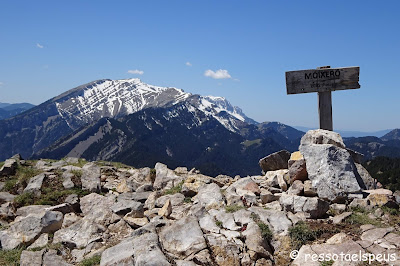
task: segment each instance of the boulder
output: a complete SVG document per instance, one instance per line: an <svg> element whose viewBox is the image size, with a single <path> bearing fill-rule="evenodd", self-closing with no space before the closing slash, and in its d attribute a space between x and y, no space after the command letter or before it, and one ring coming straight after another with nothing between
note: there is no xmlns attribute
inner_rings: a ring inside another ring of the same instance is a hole
<svg viewBox="0 0 400 266"><path fill-rule="evenodd" d="M31 192L29 193L33 193L40 196L42 184L46 176L44 173L42 173L40 174L35 176L30 179L25 189L24 188L24 193Z"/></svg>
<svg viewBox="0 0 400 266"><path fill-rule="evenodd" d="M299 152L301 151L297 151L292 153L291 154L290 158L288 162L288 167L290 168L292 164L298 160L302 160L304 159L303 155Z"/></svg>
<svg viewBox="0 0 400 266"><path fill-rule="evenodd" d="M317 196L318 194L317 195L317 190L314 186L313 188L312 182L311 180L307 180L305 181L304 182L304 187L303 185L304 192L304 196L311 197Z"/></svg>
<svg viewBox="0 0 400 266"><path fill-rule="evenodd" d="M309 130L301 139L300 146L306 145L319 144L330 144L340 148L345 148L345 145L341 136L337 133L332 131L320 129L316 129L318 130ZM304 153L300 150L301 154L305 155L304 154Z"/></svg>
<svg viewBox="0 0 400 266"><path fill-rule="evenodd" d="M74 176L74 174L68 171L64 171L66 172L63 172L62 176L63 180L63 186L65 189L69 189L74 187L75 186L72 180L72 179Z"/></svg>
<svg viewBox="0 0 400 266"><path fill-rule="evenodd" d="M308 179L308 175L306 167L306 163L304 159L300 159L293 162L289 168L289 183L292 184L295 180L299 180L304 181Z"/></svg>
<svg viewBox="0 0 400 266"><path fill-rule="evenodd" d="M82 171L81 181L82 185L82 189L87 190L91 192L100 192L101 190L101 179L100 181L101 174L100 167L93 163L88 163L83 166Z"/></svg>
<svg viewBox="0 0 400 266"><path fill-rule="evenodd" d="M196 218L191 216L188 216L168 226L163 227L159 234L159 238L164 250L165 250L175 258L180 259L184 259L208 247L203 236L203 234Z"/></svg>
<svg viewBox="0 0 400 266"><path fill-rule="evenodd" d="M289 211L293 213L302 212L306 213L309 217L314 219L323 217L329 209L329 203L318 198L314 197L313 198L307 197L298 196L294 195L282 194L279 201L284 210Z"/></svg>
<svg viewBox="0 0 400 266"><path fill-rule="evenodd" d="M260 158L259 164L264 173L268 173L266 172L271 171L282 169L287 169L288 167L288 161L290 158L290 152L289 152L285 150L281 150L283 151L276 152L269 155L261 159Z"/></svg>
<svg viewBox="0 0 400 266"><path fill-rule="evenodd" d="M80 199L80 207L85 218L99 224L104 225L108 225L120 219L118 215L114 214L110 207L114 205L116 200L114 195L109 194L106 196L102 196L96 193L92 193L85 196Z"/></svg>
<svg viewBox="0 0 400 266"><path fill-rule="evenodd" d="M299 180L295 180L290 187L287 192L290 195L297 195L299 196L303 194L304 188L304 184Z"/></svg>
<svg viewBox="0 0 400 266"><path fill-rule="evenodd" d="M156 173L156 177L153 185L155 189L169 189L178 185L183 179L183 177L176 175L174 171L167 168L167 166L161 163L157 163L155 166Z"/></svg>
<svg viewBox="0 0 400 266"><path fill-rule="evenodd" d="M267 180L262 182L262 185L268 187L278 187L285 191L287 190L287 185L286 180L288 180L288 170L286 169L282 169L280 170L271 171L267 172L265 176L266 179Z"/></svg>
<svg viewBox="0 0 400 266"><path fill-rule="evenodd" d="M158 215L160 216L169 217L169 216L172 212L172 204L170 199L168 199L165 203L163 207L158 211Z"/></svg>
<svg viewBox="0 0 400 266"><path fill-rule="evenodd" d="M338 224L345 220L345 219L351 215L352 215L352 212L344 212L340 214L333 217L332 219L332 223L334 224Z"/></svg>
<svg viewBox="0 0 400 266"><path fill-rule="evenodd" d="M257 256L270 258L271 257L273 252L267 240L263 238L261 230L258 225L254 222L252 220L247 226L246 230L242 232L242 234L245 238L245 243L247 247L248 250L253 251L249 253L257 254Z"/></svg>
<svg viewBox="0 0 400 266"><path fill-rule="evenodd" d="M372 189L376 189L376 183L375 181L365 168L359 163L355 163L358 175L360 176L365 186L363 189L372 190Z"/></svg>
<svg viewBox="0 0 400 266"><path fill-rule="evenodd" d="M65 261L61 256L57 255L57 250L54 250L50 249L44 254L43 259L43 265L48 266L73 266L73 264L70 264Z"/></svg>
<svg viewBox="0 0 400 266"><path fill-rule="evenodd" d="M102 240L102 234L106 229L105 227L97 224L91 220L84 218L79 220L68 227L61 229L54 233L53 243L63 243L67 245L72 248L83 248L92 242Z"/></svg>
<svg viewBox="0 0 400 266"><path fill-rule="evenodd" d="M185 197L184 195L180 193L175 193L177 194L170 195L166 195L162 196L155 201L155 207L159 207L159 208L163 207L168 200L170 200L172 206L176 206L181 205L184 201Z"/></svg>
<svg viewBox="0 0 400 266"><path fill-rule="evenodd" d="M144 204L136 201L128 200L119 200L110 207L113 212L119 215L124 215L132 211L136 212L134 213L139 213L143 214L144 210L143 208Z"/></svg>
<svg viewBox="0 0 400 266"><path fill-rule="evenodd" d="M34 241L34 243L29 246L28 249L31 249L45 247L48 243L49 240L48 235L47 233L43 233L45 234L41 234L39 238Z"/></svg>
<svg viewBox="0 0 400 266"><path fill-rule="evenodd" d="M263 204L269 203L279 199L279 196L277 196L273 194L269 191L264 189L261 190L260 198Z"/></svg>
<svg viewBox="0 0 400 266"><path fill-rule="evenodd" d="M288 218L285 212L277 210L269 209L265 209L261 207L254 207L254 206L248 209L248 210L254 213L259 217L260 221L269 226L269 227L272 231L273 232L280 235L285 235L288 233L288 229L292 226L292 223Z"/></svg>
<svg viewBox="0 0 400 266"><path fill-rule="evenodd" d="M8 192L0 192L0 204L6 203L8 202L12 202L16 196L16 195L11 194Z"/></svg>
<svg viewBox="0 0 400 266"><path fill-rule="evenodd" d="M197 203L203 206L207 209L213 208L217 208L225 205L223 196L218 185L214 183L210 183L212 184L205 185L200 188L197 195L193 198L195 204Z"/></svg>
<svg viewBox="0 0 400 266"><path fill-rule="evenodd" d="M219 234L211 233L205 235L210 250L214 259L214 264L210 263L204 265L218 265L223 266L240 265L240 257L239 257L243 244L236 244L234 240L229 240L224 236Z"/></svg>
<svg viewBox="0 0 400 266"><path fill-rule="evenodd" d="M22 251L20 259L20 266L29 266L42 265L43 256L45 251L46 251L44 248L43 250L37 251L28 251L26 250Z"/></svg>
<svg viewBox="0 0 400 266"><path fill-rule="evenodd" d="M350 154L345 149L329 144L312 144L308 145L301 145L300 150L305 157L308 177L312 182L312 186L316 188L319 197L325 199L332 201L340 201L346 199L349 193L359 193L361 190L359 183L362 184L362 180L355 175L356 168Z"/></svg>
<svg viewBox="0 0 400 266"><path fill-rule="evenodd" d="M25 217L21 217L21 218L11 223L9 228L0 232L0 240L2 249L6 250L10 250L18 247L22 245L28 245L32 243L43 233L52 233L56 231L61 228L63 216L60 212L48 211L35 214L31 214Z"/></svg>
<svg viewBox="0 0 400 266"><path fill-rule="evenodd" d="M7 159L4 164L0 169L0 176L7 176L14 175L16 172L18 165L18 163L16 159Z"/></svg>

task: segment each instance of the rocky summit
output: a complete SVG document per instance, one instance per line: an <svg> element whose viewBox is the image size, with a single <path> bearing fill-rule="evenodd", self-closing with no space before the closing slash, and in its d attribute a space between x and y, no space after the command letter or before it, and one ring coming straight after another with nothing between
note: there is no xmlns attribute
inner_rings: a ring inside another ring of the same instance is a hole
<svg viewBox="0 0 400 266"><path fill-rule="evenodd" d="M134 168L120 163L103 161L91 161L70 157L59 160L25 160L17 154L0 164L0 265L116 265L247 265L251 266L272 265L361 265L364 253L367 259L383 257L382 265L400 265L400 225L398 193L380 187L360 163L360 154L346 148L339 134L322 130L309 131L303 138L298 151L292 153L283 151L266 156L259 161L264 174L243 177L222 175L212 177L202 174L198 170L181 167L170 169L166 164L158 163L152 168ZM360 260L350 261L340 253L358 256Z"/></svg>

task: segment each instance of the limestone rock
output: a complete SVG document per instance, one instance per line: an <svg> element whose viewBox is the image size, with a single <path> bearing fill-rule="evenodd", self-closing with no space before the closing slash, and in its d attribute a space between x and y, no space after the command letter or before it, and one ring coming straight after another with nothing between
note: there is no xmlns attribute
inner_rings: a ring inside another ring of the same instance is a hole
<svg viewBox="0 0 400 266"><path fill-rule="evenodd" d="M208 232L216 233L220 233L220 228L217 226L213 216L209 215L211 214L206 213L204 216L199 219L199 224L203 231Z"/></svg>
<svg viewBox="0 0 400 266"><path fill-rule="evenodd" d="M25 189L24 188L24 193L28 192L36 194L40 194L40 190L43 182L46 176L44 173L42 173L40 174L35 176L30 179Z"/></svg>
<svg viewBox="0 0 400 266"><path fill-rule="evenodd" d="M298 195L298 196L302 195L304 190L304 187L303 183L299 180L295 180L290 187L287 192L290 195Z"/></svg>
<svg viewBox="0 0 400 266"><path fill-rule="evenodd" d="M87 220L91 220L96 223L104 225L107 225L120 219L111 209L115 202L115 196L113 195L102 196L96 193L92 193L85 196L80 199L80 206L83 214Z"/></svg>
<svg viewBox="0 0 400 266"><path fill-rule="evenodd" d="M158 215L160 216L169 217L169 216L172 212L172 206L171 201L169 198L165 203L163 207L158 211Z"/></svg>
<svg viewBox="0 0 400 266"><path fill-rule="evenodd" d="M28 251L26 250L22 251L20 259L20 266L31 266L42 265L43 255L45 251L45 249L38 251Z"/></svg>
<svg viewBox="0 0 400 266"><path fill-rule="evenodd" d="M269 190L262 189L261 192L260 197L263 204L269 203L279 199L279 196L277 196L268 191Z"/></svg>
<svg viewBox="0 0 400 266"><path fill-rule="evenodd" d="M106 228L93 222L85 217L78 221L68 227L61 229L54 233L53 243L64 243L74 248L83 248L92 242L101 239L101 233L105 231Z"/></svg>
<svg viewBox="0 0 400 266"><path fill-rule="evenodd" d="M166 188L168 189L173 187L179 184L183 179L181 176L176 175L174 171L167 168L167 166L161 163L157 163L155 166L156 172L156 177L153 186L157 189L162 189Z"/></svg>
<svg viewBox="0 0 400 266"><path fill-rule="evenodd" d="M299 152L301 151L297 151L292 153L291 154L290 158L288 162L288 167L290 168L292 164L298 160L302 160L304 159L303 155Z"/></svg>
<svg viewBox="0 0 400 266"><path fill-rule="evenodd" d="M6 203L8 202L12 202L16 196L16 195L11 194L8 192L0 192L0 204Z"/></svg>
<svg viewBox="0 0 400 266"><path fill-rule="evenodd" d="M196 253L201 250L206 248L207 246L201 230L197 220L195 217L189 216L177 221L170 226L166 226L162 228L159 234L160 241L164 249L176 258L180 259L184 259L189 256Z"/></svg>
<svg viewBox="0 0 400 266"><path fill-rule="evenodd" d="M305 181L304 182L304 187L303 185L304 192L304 196L311 197L317 196L318 194L317 195L317 190L314 186L313 188L312 182L311 180L307 180Z"/></svg>
<svg viewBox="0 0 400 266"><path fill-rule="evenodd" d="M267 241L262 237L261 230L258 225L254 222L250 222L247 226L247 229L242 233L246 238L245 242L248 249L262 257L270 257L273 252Z"/></svg>
<svg viewBox="0 0 400 266"><path fill-rule="evenodd" d="M276 152L269 155L261 159L260 158L259 164L262 170L266 173L269 171L272 171L282 169L287 169L288 167L288 161L290 158L290 152L289 152L285 150L281 150L283 151Z"/></svg>
<svg viewBox="0 0 400 266"><path fill-rule="evenodd" d="M40 236L41 233L52 233L61 228L63 216L60 212L47 211L36 214L32 214L25 217L21 217L20 219L13 222L8 229L0 232L0 240L2 249L8 250L13 249L23 244L27 244L28 245L34 242L35 239Z"/></svg>
<svg viewBox="0 0 400 266"><path fill-rule="evenodd" d="M65 189L69 189L74 187L75 186L72 180L72 179L74 176L74 174L68 171L64 171L66 172L63 172L62 176L63 180L63 186Z"/></svg>
<svg viewBox="0 0 400 266"><path fill-rule="evenodd" d="M225 205L223 196L218 185L214 183L211 183L200 188L198 194L194 197L193 198L195 204L198 203L202 206L203 206L207 209L220 207Z"/></svg>
<svg viewBox="0 0 400 266"><path fill-rule="evenodd" d="M299 180L304 181L308 179L308 175L306 167L306 163L304 159L300 159L293 162L289 168L289 183L292 184L295 180Z"/></svg>
<svg viewBox="0 0 400 266"><path fill-rule="evenodd" d="M132 211L136 212L134 213L139 213L143 216L144 209L143 208L144 204L136 201L130 200L119 200L110 207L113 212L119 215L124 215Z"/></svg>
<svg viewBox="0 0 400 266"><path fill-rule="evenodd" d="M228 240L227 238L222 235L218 234L211 233L205 235L214 259L216 264L220 266L240 266L240 260L239 255L241 246L237 244L232 240Z"/></svg>
<svg viewBox="0 0 400 266"><path fill-rule="evenodd" d="M18 163L16 159L7 159L4 163L4 164L0 169L0 176L7 176L14 175L16 172L17 166L18 168Z"/></svg>
<svg viewBox="0 0 400 266"><path fill-rule="evenodd" d="M176 206L182 204L185 198L185 196L184 195L180 193L175 193L177 194L170 195L166 195L162 196L155 201L155 207L163 207L168 200L170 200L172 206Z"/></svg>
<svg viewBox="0 0 400 266"><path fill-rule="evenodd" d="M361 188L358 182L362 183L362 179L358 180L354 172L356 168L349 154L346 150L330 144L311 144L309 145L301 145L300 150L304 156L307 166L308 178L312 181L312 185L316 188L319 197L325 199L332 201L339 201L345 199L349 193L357 193L361 191Z"/></svg>
<svg viewBox="0 0 400 266"><path fill-rule="evenodd" d="M351 215L352 215L352 212L344 212L340 214L333 217L332 219L332 223L334 224L338 224L342 222L344 220Z"/></svg>
<svg viewBox="0 0 400 266"><path fill-rule="evenodd" d="M376 189L376 183L374 180L365 168L359 163L355 163L356 168L359 175L363 181L364 184L366 189L370 190L372 189Z"/></svg>
<svg viewBox="0 0 400 266"><path fill-rule="evenodd" d="M337 133L332 131L320 129L316 129L318 130L309 130L301 139L300 146L306 145L319 144L330 144L340 148L345 148L345 145L341 136ZM301 154L305 155L304 154L300 149Z"/></svg>
<svg viewBox="0 0 400 266"><path fill-rule="evenodd" d="M254 206L248 209L248 210L258 215L259 219L264 223L269 226L272 231L277 234L284 235L288 233L288 229L292 226L292 223L288 218L285 212L277 210L270 209L266 209L259 207L254 207Z"/></svg>
<svg viewBox="0 0 400 266"><path fill-rule="evenodd" d="M93 163L88 163L83 166L82 170L83 170L81 178L82 185L82 189L87 190L91 192L100 192L101 188L100 178L101 176L100 167L99 167Z"/></svg>
<svg viewBox="0 0 400 266"><path fill-rule="evenodd" d="M329 209L329 203L318 198L312 198L292 195L282 194L279 201L284 210L289 211L295 213L299 212L303 212L307 213L310 217L314 219L323 217Z"/></svg>
<svg viewBox="0 0 400 266"><path fill-rule="evenodd" d="M50 249L44 254L43 259L43 265L50 266L72 266L72 264L67 263L61 256L57 255L57 251L55 250Z"/></svg>
<svg viewBox="0 0 400 266"><path fill-rule="evenodd" d="M288 170L286 169L282 169L280 170L270 171L266 173L265 178L266 178L265 185L271 187L278 187L285 191L287 190L287 184L285 180L288 179Z"/></svg>

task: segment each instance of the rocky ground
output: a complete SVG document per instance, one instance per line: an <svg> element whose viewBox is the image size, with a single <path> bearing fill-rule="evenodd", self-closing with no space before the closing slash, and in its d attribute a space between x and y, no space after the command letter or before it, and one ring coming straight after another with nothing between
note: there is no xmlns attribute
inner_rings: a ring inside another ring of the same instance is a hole
<svg viewBox="0 0 400 266"><path fill-rule="evenodd" d="M346 149L340 136L332 132L318 130L308 132L302 139L299 151L291 154L284 150L259 160L264 174L258 176L232 177L222 175L211 177L203 175L196 170L179 167L174 170L168 169L166 165L157 162L154 169L146 168L137 169L117 163L107 162L89 162L75 158L68 158L58 161L45 160L27 161L17 155L2 163L0 171L0 265L234 265L368 265L368 261L360 262L324 258L319 261L312 261L309 257L340 253L365 255L367 259L380 254L384 259L392 259L387 264L375 262L371 265L400 265L400 220L398 208L400 193L380 188L360 163L362 155ZM293 250L299 251L295 260Z"/></svg>

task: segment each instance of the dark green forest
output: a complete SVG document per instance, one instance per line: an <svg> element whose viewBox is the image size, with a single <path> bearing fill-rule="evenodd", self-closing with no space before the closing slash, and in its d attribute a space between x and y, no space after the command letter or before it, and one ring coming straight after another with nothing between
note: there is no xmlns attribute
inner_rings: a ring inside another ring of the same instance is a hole
<svg viewBox="0 0 400 266"><path fill-rule="evenodd" d="M400 158L376 157L376 158L368 161L364 163L364 167L368 170L372 177L376 178L384 187L389 189L393 191L400 190Z"/></svg>

